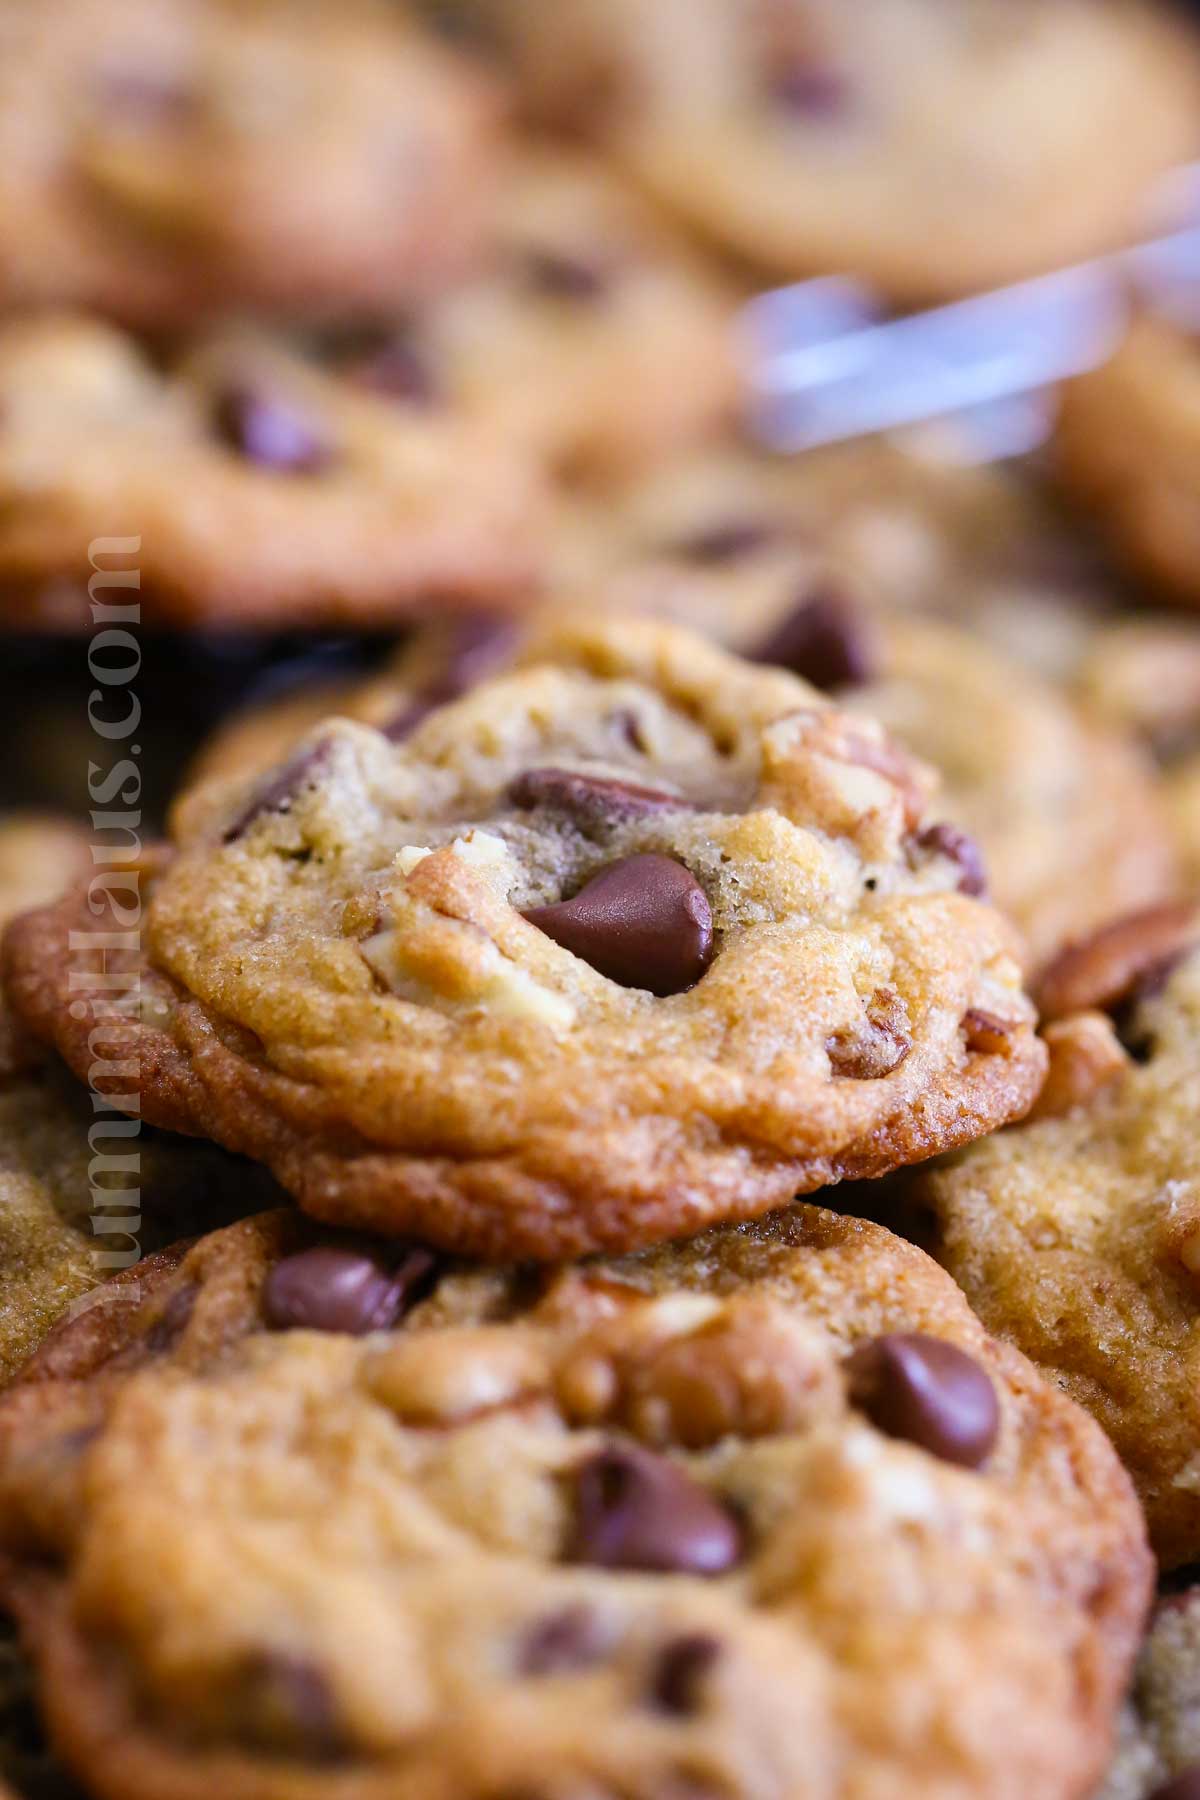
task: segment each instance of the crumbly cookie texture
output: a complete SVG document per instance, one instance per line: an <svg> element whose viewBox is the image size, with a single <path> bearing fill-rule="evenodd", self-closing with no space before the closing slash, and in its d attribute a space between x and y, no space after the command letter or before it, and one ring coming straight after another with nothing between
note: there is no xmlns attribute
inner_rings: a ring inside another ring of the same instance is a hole
<svg viewBox="0 0 1200 1800"><path fill-rule="evenodd" d="M91 567L138 570L140 603L145 621L214 625L393 620L432 600L485 607L512 603L536 570L543 488L533 463L473 423L434 408L402 407L340 379L259 334L231 329L195 347L164 375L124 333L94 321L43 314L0 330L0 569L9 621L92 627L93 614L85 591ZM119 606L128 591L109 585L98 598ZM112 534L137 526L134 540Z"/></svg>
<svg viewBox="0 0 1200 1800"><path fill-rule="evenodd" d="M7 0L0 10L0 207L5 218L0 287L6 305L87 305L151 327L245 307L308 313L387 307L441 285L473 254L483 235L495 148L496 96L463 65L401 22L400 9L358 0L331 7L294 0L47 0L35 6Z"/></svg>
<svg viewBox="0 0 1200 1800"><path fill-rule="evenodd" d="M477 273L429 307L378 333L350 340L342 352L358 379L384 394L449 406L484 423L573 476L623 475L711 431L733 412L740 394L734 346L732 289L685 248L658 215L597 162L562 148L526 144L503 165L489 243Z"/></svg>
<svg viewBox="0 0 1200 1800"><path fill-rule="evenodd" d="M1142 220L1145 190L1155 177L1196 152L1197 57L1184 27L1136 0L1099 9L1077 0L1044 7L1035 0L971 0L950 8L924 0L867 0L849 9L835 0L772 0L751 9L735 0L666 0L650 9L636 0L584 0L551 15L524 0L474 0L506 42L538 105L592 120L599 137L646 185L719 244L779 275L851 271L905 301L964 292L1054 267L1122 241Z"/></svg>
<svg viewBox="0 0 1200 1800"><path fill-rule="evenodd" d="M1200 936L1195 909L1180 907L1135 916L1065 954L1042 980L1041 999L1051 1043L1051 1070L1034 1120L981 1144L937 1170L914 1177L917 1195L937 1220L937 1252L988 1326L1013 1341L1104 1424L1135 1479L1159 1555L1168 1566L1194 1560L1200 1552L1200 1179L1194 1120L1200 1099Z"/></svg>
<svg viewBox="0 0 1200 1800"><path fill-rule="evenodd" d="M1137 322L1118 353L1100 368L1065 385L1056 443L1056 465L1066 487L1093 513L1097 527L1136 574L1153 579L1163 596L1190 605L1200 604L1200 530L1196 515L1196 470L1200 455L1200 429L1195 422L1200 370L1193 337L1166 321L1144 317Z"/></svg>
<svg viewBox="0 0 1200 1800"><path fill-rule="evenodd" d="M1095 1424L977 1324L954 1286L919 1252L876 1227L801 1206L637 1258L545 1271L456 1267L420 1251L324 1237L283 1213L204 1239L104 1335L62 1332L0 1409L0 1535L10 1559L5 1585L38 1668L40 1695L58 1750L108 1800L192 1800L218 1780L232 1797L569 1795L899 1798L1073 1797L1095 1777L1141 1626L1151 1576L1141 1520L1125 1475Z"/></svg>
<svg viewBox="0 0 1200 1800"><path fill-rule="evenodd" d="M1095 1800L1187 1800L1200 1790L1200 1588L1190 1586L1164 1596L1156 1607L1140 1657L1130 1698L1122 1716L1117 1753Z"/></svg>
<svg viewBox="0 0 1200 1800"><path fill-rule="evenodd" d="M872 722L839 712L796 676L747 664L674 627L626 618L554 622L525 646L516 669L423 716L407 707L385 732L332 720L268 775L203 794L179 819L179 857L154 885L145 931L149 1001L126 1025L141 1049L145 1116L259 1155L306 1207L324 1218L415 1234L472 1254L547 1257L633 1246L783 1204L797 1191L915 1161L1023 1113L1044 1073L1011 927L976 898L962 852L930 820L927 775ZM26 920L8 941L11 990L19 1010L78 1067L86 1053L89 957L66 951L73 904Z"/></svg>

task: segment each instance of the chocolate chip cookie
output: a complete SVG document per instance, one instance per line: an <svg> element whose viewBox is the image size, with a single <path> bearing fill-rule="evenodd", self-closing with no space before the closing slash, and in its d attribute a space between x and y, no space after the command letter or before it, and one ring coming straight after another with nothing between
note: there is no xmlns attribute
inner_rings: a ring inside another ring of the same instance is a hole
<svg viewBox="0 0 1200 1800"><path fill-rule="evenodd" d="M143 622L215 626L385 621L430 604L488 606L513 602L536 569L542 483L532 463L473 423L436 409L398 406L347 383L261 335L233 330L196 345L165 374L122 332L96 322L44 315L7 324L0 335L0 602L10 624L94 627L86 589L92 570L135 570ZM129 596L110 585L96 597L113 605Z"/></svg>
<svg viewBox="0 0 1200 1800"><path fill-rule="evenodd" d="M350 0L333 7L293 0L80 0L6 0L0 11L0 290L7 306L61 303L94 307L151 327L245 307L281 312L352 313L425 294L459 271L482 239L495 150L496 96L466 66L403 22L400 8Z"/></svg>
<svg viewBox="0 0 1200 1800"><path fill-rule="evenodd" d="M1195 909L1179 905L1132 917L1063 954L1042 978L1040 999L1051 1049L1051 1070L1034 1119L975 1147L946 1166L914 1178L916 1195L935 1215L938 1253L989 1327L1017 1343L1040 1368L1096 1414L1126 1460L1145 1505L1155 1547L1168 1566L1194 1560L1200 1552L1200 1287L1200 1184L1195 1127L1200 1088L1200 932Z"/></svg>
<svg viewBox="0 0 1200 1800"><path fill-rule="evenodd" d="M57 1749L100 1795L131 1800L192 1800L219 1778L230 1796L605 1794L787 1800L793 1795L1008 1796L1016 1785L1052 1800L1081 1794L1100 1769L1150 1585L1142 1524L1125 1476L1095 1424L977 1324L947 1276L882 1229L798 1205L770 1219L632 1258L546 1271L465 1268L416 1249L323 1236L283 1213L204 1239L101 1338L60 1333L0 1410L0 1537L11 1559L4 1586L37 1667L40 1696Z"/></svg>
<svg viewBox="0 0 1200 1800"><path fill-rule="evenodd" d="M1200 1588L1190 1584L1159 1599L1139 1661L1131 1697L1123 1718L1116 1757L1095 1800L1192 1800L1200 1790Z"/></svg>
<svg viewBox="0 0 1200 1800"><path fill-rule="evenodd" d="M624 1249L785 1203L795 1191L917 1160L1023 1113L1044 1070L1010 927L977 897L967 854L929 812L927 776L874 722L839 711L791 673L748 665L678 628L624 617L608 622L565 618L525 644L516 668L433 710L408 706L383 730L332 720L268 774L203 793L179 814L179 857L151 886L141 1015L122 1022L143 1065L143 1114L265 1159L304 1207L329 1220L417 1234L471 1254L555 1258L599 1247ZM26 920L8 941L11 991L19 1011L79 1069L87 1052L96 959L66 949L77 902Z"/></svg>
<svg viewBox="0 0 1200 1800"><path fill-rule="evenodd" d="M1152 179L1195 154L1198 80L1194 46L1183 24L1136 0L1096 8L1085 1L962 0L950 7L932 0L769 0L752 8L733 0L586 0L550 11L518 0L474 0L524 73L535 103L582 118L648 187L721 245L774 275L857 273L906 303L1003 283L1120 244L1139 225Z"/></svg>
<svg viewBox="0 0 1200 1800"><path fill-rule="evenodd" d="M407 405L421 400L479 418L504 437L572 475L620 474L626 478L642 464L710 432L733 411L739 396L731 290L681 245L658 216L597 162L565 150L528 144L504 163L489 245L476 276L390 329L350 338L341 351L347 367L364 384Z"/></svg>
<svg viewBox="0 0 1200 1800"><path fill-rule="evenodd" d="M1200 388L1200 362L1192 336L1164 319L1140 318L1115 357L1099 369L1065 386L1056 446L1057 466L1066 487L1092 514L1098 528L1135 573L1151 579L1165 597L1190 605L1200 604L1200 529L1196 497L1200 481L1200 430L1194 421Z"/></svg>

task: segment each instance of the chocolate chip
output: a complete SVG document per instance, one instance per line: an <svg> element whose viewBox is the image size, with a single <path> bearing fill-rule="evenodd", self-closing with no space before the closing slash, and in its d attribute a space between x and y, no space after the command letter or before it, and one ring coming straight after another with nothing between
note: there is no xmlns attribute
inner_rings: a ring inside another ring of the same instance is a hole
<svg viewBox="0 0 1200 1800"><path fill-rule="evenodd" d="M876 671L875 645L867 620L856 606L837 592L822 590L806 596L786 614L760 644L746 653L750 660L786 668L824 691L859 686L871 681Z"/></svg>
<svg viewBox="0 0 1200 1800"><path fill-rule="evenodd" d="M602 298L611 285L613 269L600 260L547 247L530 247L519 254L520 273L534 291L550 297L579 302L594 302Z"/></svg>
<svg viewBox="0 0 1200 1800"><path fill-rule="evenodd" d="M699 531L679 541L672 547L675 554L701 565L722 565L739 561L775 541L779 534L777 527L769 521L747 517L729 519Z"/></svg>
<svg viewBox="0 0 1200 1800"><path fill-rule="evenodd" d="M416 346L410 337L397 333L373 350L354 359L346 371L352 380L385 399L423 407L431 406L438 399L438 388L428 359Z"/></svg>
<svg viewBox="0 0 1200 1800"><path fill-rule="evenodd" d="M917 835L915 842L917 849L932 857L943 857L956 864L959 870L958 887L960 892L973 897L980 897L986 894L988 885L982 852L973 838L948 822L940 822L926 828Z"/></svg>
<svg viewBox="0 0 1200 1800"><path fill-rule="evenodd" d="M801 58L788 62L778 62L770 74L767 83L768 94L777 105L790 113L816 118L831 118L843 112L848 102L850 91L845 77L835 68L811 58Z"/></svg>
<svg viewBox="0 0 1200 1800"><path fill-rule="evenodd" d="M379 729L392 742L403 742L430 713L440 706L460 697L507 660L516 641L517 629L512 621L485 615L469 615L456 622L450 635L439 671Z"/></svg>
<svg viewBox="0 0 1200 1800"><path fill-rule="evenodd" d="M522 1673L533 1676L570 1672L593 1664L604 1652L604 1638L594 1611L580 1601L564 1607L536 1625L526 1639L520 1653L519 1664Z"/></svg>
<svg viewBox="0 0 1200 1800"><path fill-rule="evenodd" d="M941 1339L916 1333L884 1335L857 1348L848 1363L850 1397L882 1432L911 1442L942 1459L969 1468L978 1468L990 1454L998 1435L1000 1416L994 1386L986 1373L970 1356Z"/></svg>
<svg viewBox="0 0 1200 1800"><path fill-rule="evenodd" d="M611 1445L586 1460L576 1471L576 1522L570 1560L599 1567L716 1576L736 1565L742 1551L741 1532L729 1510L669 1459L633 1445Z"/></svg>
<svg viewBox="0 0 1200 1800"><path fill-rule="evenodd" d="M176 1289L167 1302L160 1316L146 1335L145 1346L152 1354L163 1354L174 1347L183 1335L191 1319L199 1293L198 1284L190 1283Z"/></svg>
<svg viewBox="0 0 1200 1800"><path fill-rule="evenodd" d="M609 979L627 987L645 989L660 997L684 991L700 979L711 960L713 945L712 914L706 894L687 869L672 858L655 852L629 856L603 869L570 899L530 909L524 916L537 927Z"/></svg>
<svg viewBox="0 0 1200 1800"><path fill-rule="evenodd" d="M246 1733L265 1745L290 1748L300 1744L307 1755L323 1760L333 1760L345 1750L344 1740L330 1683L319 1668L305 1658L286 1652L271 1650L250 1657L237 1672L238 1693L233 1711L245 1719Z"/></svg>
<svg viewBox="0 0 1200 1800"><path fill-rule="evenodd" d="M627 747L643 754L647 751L648 745L642 720L636 712L629 708L619 708L609 715L608 722Z"/></svg>
<svg viewBox="0 0 1200 1800"><path fill-rule="evenodd" d="M702 1706L705 1682L721 1651L720 1641L710 1634L697 1632L681 1636L666 1644L659 1655L652 1679L651 1690L654 1703L663 1711L681 1716L693 1715Z"/></svg>
<svg viewBox="0 0 1200 1800"><path fill-rule="evenodd" d="M222 841L227 844L239 840L259 818L272 813L286 813L298 792L325 766L331 754L331 742L326 739L303 750L285 763L283 767L251 801L225 832Z"/></svg>
<svg viewBox="0 0 1200 1800"><path fill-rule="evenodd" d="M331 460L331 450L313 423L289 401L246 384L230 385L215 398L214 421L223 441L257 466L277 473L310 474L325 468Z"/></svg>
<svg viewBox="0 0 1200 1800"><path fill-rule="evenodd" d="M419 1295L436 1263L431 1252L415 1246L402 1251L399 1261L387 1267L373 1254L323 1245L281 1259L270 1272L263 1293L263 1311L268 1324L276 1329L297 1328L359 1335L392 1327Z"/></svg>
<svg viewBox="0 0 1200 1800"><path fill-rule="evenodd" d="M435 699L415 699L407 702L379 728L383 736L393 743L403 743L417 728L442 702Z"/></svg>
<svg viewBox="0 0 1200 1800"><path fill-rule="evenodd" d="M101 71L97 95L107 120L121 127L156 127L180 124L197 112L198 97L193 86L178 73L165 68L156 69L147 66L119 65Z"/></svg>
<svg viewBox="0 0 1200 1800"><path fill-rule="evenodd" d="M1200 1800L1200 1763L1196 1763L1184 1769L1170 1780L1153 1791L1150 1800Z"/></svg>
<svg viewBox="0 0 1200 1800"><path fill-rule="evenodd" d="M539 807L566 814L586 828L613 826L661 812L691 810L690 803L675 794L618 779L597 777L558 768L539 768L526 771L510 784L507 797L516 805L524 809Z"/></svg>

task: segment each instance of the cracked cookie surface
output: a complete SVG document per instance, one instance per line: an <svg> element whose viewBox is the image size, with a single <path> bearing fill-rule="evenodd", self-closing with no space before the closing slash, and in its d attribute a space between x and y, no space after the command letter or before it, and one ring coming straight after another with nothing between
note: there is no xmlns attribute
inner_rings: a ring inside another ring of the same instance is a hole
<svg viewBox="0 0 1200 1800"><path fill-rule="evenodd" d="M976 898L956 847L932 826L927 775L872 722L842 713L790 673L748 665L672 626L557 620L525 645L516 668L432 711L407 707L384 731L332 720L268 775L201 794L181 815L178 859L151 887L142 1011L122 1021L142 1062L145 1117L205 1134L264 1159L305 1207L328 1219L417 1234L473 1254L548 1257L636 1245L766 1209L832 1179L878 1174L980 1134L1028 1109L1044 1070L1009 925ZM21 1012L78 1067L86 1051L88 968L69 970L70 904L26 919L7 944L11 992Z"/></svg>
<svg viewBox="0 0 1200 1800"><path fill-rule="evenodd" d="M192 1800L220 1784L235 1799L419 1797L718 1794L744 1800L1002 1797L1019 1788L1067 1800L1095 1777L1141 1626L1150 1574L1141 1521L1124 1473L1094 1423L982 1330L949 1280L919 1252L876 1227L797 1205L771 1218L636 1257L544 1271L466 1268L412 1249L324 1235L287 1213L216 1233L158 1276L106 1334L62 1331L0 1408L0 1536L9 1557L4 1592L19 1614L56 1747L106 1800Z"/></svg>
<svg viewBox="0 0 1200 1800"><path fill-rule="evenodd" d="M1144 1502L1155 1547L1168 1566L1195 1560L1200 1552L1200 1166L1194 1123L1200 1099L1200 960L1195 910L1183 906L1133 917L1064 955L1043 979L1041 997L1052 1047L1050 1074L1035 1118L914 1179L916 1197L934 1213L936 1250L989 1328L1009 1338L1101 1421L1129 1467Z"/></svg>

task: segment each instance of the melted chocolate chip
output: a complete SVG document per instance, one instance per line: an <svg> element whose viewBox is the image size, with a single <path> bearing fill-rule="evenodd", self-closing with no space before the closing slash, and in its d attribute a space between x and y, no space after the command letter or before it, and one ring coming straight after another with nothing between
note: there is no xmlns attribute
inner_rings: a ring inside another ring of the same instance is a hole
<svg viewBox="0 0 1200 1800"><path fill-rule="evenodd" d="M669 1459L633 1445L612 1445L586 1460L576 1472L576 1525L570 1560L599 1567L716 1576L735 1566L742 1552L741 1531L729 1510Z"/></svg>
<svg viewBox="0 0 1200 1800"><path fill-rule="evenodd" d="M916 1333L885 1335L859 1346L848 1361L850 1396L882 1433L914 1443L945 1461L972 1468L980 1467L993 1449L1001 1422L995 1390L989 1376L970 1356L941 1339Z"/></svg>
<svg viewBox="0 0 1200 1800"><path fill-rule="evenodd" d="M286 813L296 795L326 764L331 753L330 741L326 739L303 750L287 762L279 772L251 801L225 832L222 841L227 844L239 840L259 818L272 813Z"/></svg>
<svg viewBox="0 0 1200 1800"><path fill-rule="evenodd" d="M1200 1800L1200 1762L1183 1770L1166 1783L1153 1791L1150 1800Z"/></svg>
<svg viewBox="0 0 1200 1800"><path fill-rule="evenodd" d="M231 385L216 397L213 420L223 441L260 468L284 474L312 474L328 466L332 451L312 421L287 399L247 384Z"/></svg>
<svg viewBox="0 0 1200 1800"><path fill-rule="evenodd" d="M198 97L195 90L181 74L165 68L153 68L146 65L120 65L101 71L98 90L98 97L107 120L121 127L154 128L175 125L185 122L198 111Z"/></svg>
<svg viewBox="0 0 1200 1800"><path fill-rule="evenodd" d="M696 1632L679 1637L666 1644L659 1655L653 1675L651 1690L654 1703L663 1711L680 1716L693 1715L702 1707L706 1680L721 1652L720 1640L710 1634Z"/></svg>
<svg viewBox="0 0 1200 1800"><path fill-rule="evenodd" d="M192 1283L176 1289L166 1304L162 1313L146 1335L145 1346L152 1354L164 1354L175 1346L182 1337L191 1319L199 1293L198 1284Z"/></svg>
<svg viewBox="0 0 1200 1800"><path fill-rule="evenodd" d="M987 892L988 883L982 853L977 843L966 833L947 822L940 822L924 829L915 839L916 849L931 856L943 857L955 863L959 869L958 888L960 892L973 897L983 897Z"/></svg>
<svg viewBox="0 0 1200 1800"><path fill-rule="evenodd" d="M836 117L844 111L848 102L850 90L844 77L836 68L811 58L801 58L788 62L780 62L772 69L767 82L768 95L780 108L796 115L819 119Z"/></svg>
<svg viewBox="0 0 1200 1800"><path fill-rule="evenodd" d="M784 616L758 646L746 653L750 660L786 668L825 691L864 685L874 677L876 666L873 638L864 615L848 599L832 591L821 590L806 596Z"/></svg>
<svg viewBox="0 0 1200 1800"><path fill-rule="evenodd" d="M527 1637L520 1653L519 1664L522 1673L533 1676L571 1672L592 1665L604 1652L604 1640L596 1616L590 1607L580 1602L566 1606L537 1624Z"/></svg>
<svg viewBox="0 0 1200 1800"><path fill-rule="evenodd" d="M609 979L627 987L644 989L661 997L684 991L700 979L711 960L713 948L712 913L706 894L688 870L670 857L655 852L630 856L606 867L570 899L528 910L526 919Z"/></svg>
<svg viewBox="0 0 1200 1800"><path fill-rule="evenodd" d="M268 1324L275 1329L299 1328L359 1335L391 1328L423 1290L436 1264L431 1252L415 1246L404 1251L396 1263L386 1267L375 1255L324 1245L300 1252L279 1261L270 1272L263 1293L263 1311Z"/></svg>
<svg viewBox="0 0 1200 1800"><path fill-rule="evenodd" d="M516 805L524 809L539 807L566 814L585 828L610 827L660 812L690 810L690 803L669 792L611 778L596 777L558 768L540 768L526 771L510 784L507 797Z"/></svg>
<svg viewBox="0 0 1200 1800"><path fill-rule="evenodd" d="M747 517L729 519L702 530L678 542L674 547L674 553L700 565L723 565L741 560L777 540L779 533L777 527L769 521Z"/></svg>
<svg viewBox="0 0 1200 1800"><path fill-rule="evenodd" d="M612 267L601 260L542 246L529 248L521 252L519 259L520 272L527 283L535 292L557 299L593 303L601 299L610 287L613 273Z"/></svg>

